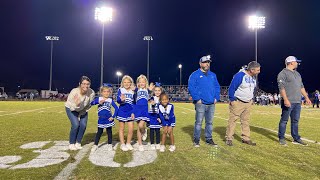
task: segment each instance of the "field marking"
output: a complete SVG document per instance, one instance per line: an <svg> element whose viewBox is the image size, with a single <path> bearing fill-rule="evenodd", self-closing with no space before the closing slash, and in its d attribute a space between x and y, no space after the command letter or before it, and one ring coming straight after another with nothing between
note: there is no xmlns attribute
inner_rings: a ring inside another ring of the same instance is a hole
<svg viewBox="0 0 320 180"><path fill-rule="evenodd" d="M42 108L30 110L23 111L19 111L14 113L4 114L0 115L0 117L5 116L14 115L24 113L38 111L47 109L51 108L60 107L62 106L52 106L50 107Z"/></svg>
<svg viewBox="0 0 320 180"><path fill-rule="evenodd" d="M188 113L182 111L181 113L186 114Z"/></svg>
<svg viewBox="0 0 320 180"><path fill-rule="evenodd" d="M84 146L83 147L77 154L75 157L76 161L68 164L54 179L55 180L65 180L69 179L69 178L73 171L81 161L88 152L93 143L91 143Z"/></svg>
<svg viewBox="0 0 320 180"><path fill-rule="evenodd" d="M250 126L266 130L276 133L278 133L278 131L262 127L258 126L250 125ZM303 140L311 143L319 144L320 146L320 142L317 142L317 141L304 138L300 138ZM195 110L191 109L178 106L174 106L176 107L184 109L195 112ZM228 118L225 118L218 116L215 115L214 117L220 119L222 119L228 121ZM285 136L290 137L292 136L288 134L284 134L286 135ZM240 122L236 122L239 124L240 124Z"/></svg>

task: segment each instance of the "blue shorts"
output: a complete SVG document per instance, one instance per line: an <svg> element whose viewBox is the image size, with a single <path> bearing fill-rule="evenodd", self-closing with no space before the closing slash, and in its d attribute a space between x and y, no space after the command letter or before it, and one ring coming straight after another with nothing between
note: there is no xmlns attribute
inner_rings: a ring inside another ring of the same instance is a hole
<svg viewBox="0 0 320 180"><path fill-rule="evenodd" d="M148 109L148 105L135 105L134 108L134 112L133 110L135 117L135 121L139 121L141 120L145 121L149 121Z"/></svg>

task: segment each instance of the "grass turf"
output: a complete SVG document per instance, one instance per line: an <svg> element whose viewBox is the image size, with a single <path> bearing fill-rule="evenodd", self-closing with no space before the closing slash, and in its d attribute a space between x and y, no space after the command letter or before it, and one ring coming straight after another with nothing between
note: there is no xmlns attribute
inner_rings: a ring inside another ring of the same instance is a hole
<svg viewBox="0 0 320 180"><path fill-rule="evenodd" d="M89 153L82 160L73 173L71 178L78 179L231 179L241 179L245 178L256 179L320 179L320 173L320 144L310 144L306 147L289 143L287 147L279 146L277 134L261 127L277 131L281 110L276 106L270 106L266 107L256 106L252 109L251 123L251 137L258 145L254 147L241 144L241 134L240 125L237 125L234 143L234 147L228 147L223 143L228 115L228 106L224 104L217 104L215 113L213 139L219 144L219 148L210 147L204 144L203 132L202 130L201 148L193 148L192 143L194 120L194 108L192 104L182 103L175 103L175 112L177 120L174 131L177 150L173 153L168 152L158 153L157 159L151 164L130 168L121 167L117 168L103 167L92 164L88 159ZM63 102L1 102L0 104L0 146L0 156L17 155L23 156L21 160L13 164L20 164L29 161L39 155L31 150L21 149L20 146L30 142L41 141L68 140L70 124L65 113ZM0 179L52 179L70 162L74 161L75 152L66 151L72 155L68 160L60 164L41 168L19 169L0 169ZM301 114L299 131L303 138L319 141L320 109L304 108ZM97 126L97 119L96 106L90 111L87 129L82 144L87 144L93 141ZM114 160L119 163L129 162L132 158L132 152L123 152L118 148ZM118 142L118 123L113 130L113 139ZM101 138L100 143L107 141L105 134ZM287 126L287 134L290 134L290 122ZM134 132L134 139L136 136L136 132Z"/></svg>

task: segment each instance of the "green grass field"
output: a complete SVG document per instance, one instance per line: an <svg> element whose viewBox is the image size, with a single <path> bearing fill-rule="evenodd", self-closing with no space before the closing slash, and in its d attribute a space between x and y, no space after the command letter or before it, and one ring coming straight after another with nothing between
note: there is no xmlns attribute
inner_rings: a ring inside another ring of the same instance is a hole
<svg viewBox="0 0 320 180"><path fill-rule="evenodd" d="M288 142L288 146L284 147L278 144L277 133L270 130L277 130L281 109L276 106L263 107L255 106L252 111L251 122L251 139L258 143L255 147L242 144L241 137L240 124L236 129L236 133L233 147L228 147L223 143L228 115L228 106L224 104L217 104L215 113L213 138L219 144L219 148L209 147L203 143L203 134L200 148L193 148L192 143L194 120L194 108L192 104L182 103L175 103L175 112L177 120L174 131L177 150L173 153L167 151L163 153L157 152L157 158L153 163L130 168L126 167L108 167L98 166L89 161L90 150L86 152L85 156L76 167L69 178L74 179L242 179L246 178L253 179L320 179L320 144L311 143L307 146L294 145ZM20 146L24 144L39 141L49 141L52 142L42 147L43 150L53 146L53 141L67 141L69 136L70 123L65 113L63 102L10 102L0 101L0 156L21 156L22 159L9 165L15 165L25 163L37 157L39 153L32 152L35 149L21 149ZM53 179L70 163L76 162L74 158L79 151L67 151L71 156L65 161L61 163L44 167L20 169L0 168L0 179ZM315 141L319 141L320 115L320 109L303 108L300 121L300 135L304 138ZM83 145L93 142L97 125L97 118L96 107L93 107L90 111L87 129L83 141ZM132 160L132 152L122 152L118 147L113 161L124 164ZM118 124L113 130L113 140L118 142ZM105 132L99 143L106 142ZM290 124L287 124L287 134L290 134ZM287 141L292 141L290 136Z"/></svg>

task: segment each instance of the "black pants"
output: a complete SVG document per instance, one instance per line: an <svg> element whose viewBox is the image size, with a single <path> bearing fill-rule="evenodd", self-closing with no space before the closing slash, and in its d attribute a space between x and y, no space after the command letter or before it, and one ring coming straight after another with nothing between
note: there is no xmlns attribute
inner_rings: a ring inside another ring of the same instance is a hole
<svg viewBox="0 0 320 180"><path fill-rule="evenodd" d="M316 104L318 109L319 107L319 100L317 100L315 99L313 103L313 109Z"/></svg>
<svg viewBox="0 0 320 180"><path fill-rule="evenodd" d="M160 144L160 128L150 128L150 143L153 144L154 144L154 133L156 136L156 144Z"/></svg>
<svg viewBox="0 0 320 180"><path fill-rule="evenodd" d="M103 132L103 129L105 128L99 128L98 126L98 131L97 131L94 144L97 145L98 145L100 139ZM112 144L112 127L108 127L107 129L106 127L106 130L108 138L108 144Z"/></svg>

